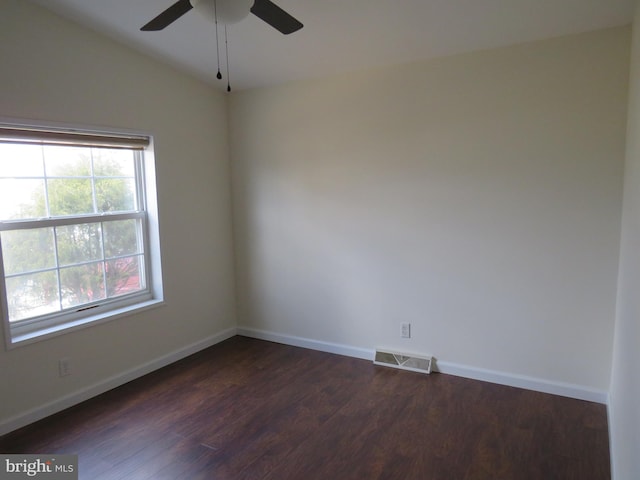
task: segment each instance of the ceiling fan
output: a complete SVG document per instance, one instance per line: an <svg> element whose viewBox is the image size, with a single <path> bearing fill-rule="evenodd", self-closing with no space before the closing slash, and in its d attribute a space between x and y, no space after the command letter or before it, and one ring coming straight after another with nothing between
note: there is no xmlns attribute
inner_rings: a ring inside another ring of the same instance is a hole
<svg viewBox="0 0 640 480"><path fill-rule="evenodd" d="M251 13L284 34L289 34L301 29L304 25L288 13L269 0L179 0L141 28L142 31L157 31L163 29L194 8L206 17L217 23L219 22L226 25L238 22Z"/></svg>

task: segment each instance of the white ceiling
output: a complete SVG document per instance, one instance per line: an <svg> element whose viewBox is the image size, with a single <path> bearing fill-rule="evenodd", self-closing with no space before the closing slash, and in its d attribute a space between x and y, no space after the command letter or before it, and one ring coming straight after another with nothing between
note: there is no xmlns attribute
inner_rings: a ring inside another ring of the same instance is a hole
<svg viewBox="0 0 640 480"><path fill-rule="evenodd" d="M290 35L283 35L253 15L228 28L232 88L236 90L276 84L299 79L320 77L348 71L402 63L627 24L631 22L634 0L274 0L277 4L303 23L303 29ZM226 79L217 81L215 26L192 10L161 32L140 32L140 27L172 4L176 0L31 0L36 3L191 73L221 88L226 88Z"/></svg>

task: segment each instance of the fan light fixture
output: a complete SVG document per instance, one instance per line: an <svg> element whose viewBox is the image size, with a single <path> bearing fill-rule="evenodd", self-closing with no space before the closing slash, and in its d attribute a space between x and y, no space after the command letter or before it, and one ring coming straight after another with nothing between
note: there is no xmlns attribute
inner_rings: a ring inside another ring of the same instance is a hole
<svg viewBox="0 0 640 480"><path fill-rule="evenodd" d="M192 6L201 14L206 18L213 22L218 22L225 25L237 23L249 15L251 8L253 4L253 0L189 0Z"/></svg>
<svg viewBox="0 0 640 480"><path fill-rule="evenodd" d="M302 28L303 24L269 0L178 0L142 27L140 31L157 31L162 30L193 9L195 9L206 18L215 24L216 50L218 69L216 77L222 79L220 68L220 48L218 40L218 23L222 24L224 28L224 44L226 57L227 77L227 92L231 91L229 76L229 59L227 25L239 22L251 13L285 35L292 33Z"/></svg>

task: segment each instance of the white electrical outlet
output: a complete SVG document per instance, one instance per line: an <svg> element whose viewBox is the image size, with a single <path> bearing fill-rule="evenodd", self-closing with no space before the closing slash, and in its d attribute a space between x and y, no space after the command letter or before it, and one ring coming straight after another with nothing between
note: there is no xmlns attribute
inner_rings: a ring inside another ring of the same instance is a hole
<svg viewBox="0 0 640 480"><path fill-rule="evenodd" d="M401 326L401 337L404 338L411 338L411 324L409 323L402 323Z"/></svg>
<svg viewBox="0 0 640 480"><path fill-rule="evenodd" d="M58 368L59 366L59 376L62 377L66 376L71 375L71 362L70 358L61 358L63 359L59 359Z"/></svg>

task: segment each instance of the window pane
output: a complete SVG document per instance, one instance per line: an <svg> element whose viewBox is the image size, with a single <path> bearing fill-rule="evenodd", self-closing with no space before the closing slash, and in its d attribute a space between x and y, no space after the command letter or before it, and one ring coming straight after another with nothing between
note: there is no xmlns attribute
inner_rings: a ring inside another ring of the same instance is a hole
<svg viewBox="0 0 640 480"><path fill-rule="evenodd" d="M44 198L44 180L20 179L0 179L0 220L40 218L46 216L46 208Z"/></svg>
<svg viewBox="0 0 640 480"><path fill-rule="evenodd" d="M111 178L104 178L102 179L96 179L95 183L97 208L99 213L110 212L136 211L135 200L135 183L133 179Z"/></svg>
<svg viewBox="0 0 640 480"><path fill-rule="evenodd" d="M15 277L7 278L5 282L7 294L7 298L9 317L9 321L11 322L31 317L52 313L60 310L60 305L58 291L57 277L55 271L49 271Z"/></svg>
<svg viewBox="0 0 640 480"><path fill-rule="evenodd" d="M107 292L109 298L138 291L145 288L143 272L142 257L136 256L112 260L106 262Z"/></svg>
<svg viewBox="0 0 640 480"><path fill-rule="evenodd" d="M134 152L122 149L103 149L93 148L94 171L94 175L99 176L118 176L135 177L134 159L135 160Z"/></svg>
<svg viewBox="0 0 640 480"><path fill-rule="evenodd" d="M140 253L142 249L138 246L142 244L138 240L138 221L135 219L122 220L103 223L105 248L105 258L109 258Z"/></svg>
<svg viewBox="0 0 640 480"><path fill-rule="evenodd" d="M64 268L60 270L61 287L62 295L62 304L64 308L68 308L102 299L105 297L104 280L102 262L98 262L79 266Z"/></svg>
<svg viewBox="0 0 640 480"><path fill-rule="evenodd" d="M86 147L48 146L44 146L45 167L47 176L62 176L66 177L91 176L91 149Z"/></svg>
<svg viewBox="0 0 640 480"><path fill-rule="evenodd" d="M63 266L102 259L102 246L100 224L96 223L84 224L56 227L58 257L60 265Z"/></svg>
<svg viewBox="0 0 640 480"><path fill-rule="evenodd" d="M4 264L5 275L12 275L55 267L53 228L37 228L39 229L6 231L0 234L2 245L2 253Z"/></svg>
<svg viewBox="0 0 640 480"><path fill-rule="evenodd" d="M1 176L6 177L42 177L44 173L43 164L42 145L12 144L0 144L0 161L2 164Z"/></svg>
<svg viewBox="0 0 640 480"><path fill-rule="evenodd" d="M47 181L50 213L51 216L63 216L81 214L89 214L94 213L92 187L90 179L51 179Z"/></svg>

